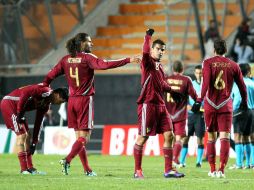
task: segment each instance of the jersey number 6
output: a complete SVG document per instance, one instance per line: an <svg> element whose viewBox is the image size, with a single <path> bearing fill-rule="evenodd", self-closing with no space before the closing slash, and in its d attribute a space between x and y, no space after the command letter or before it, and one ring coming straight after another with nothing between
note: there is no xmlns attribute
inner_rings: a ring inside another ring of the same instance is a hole
<svg viewBox="0 0 254 190"><path fill-rule="evenodd" d="M214 85L214 87L218 90L223 90L225 87L225 83L222 78L223 72L223 70L221 70L216 78Z"/></svg>

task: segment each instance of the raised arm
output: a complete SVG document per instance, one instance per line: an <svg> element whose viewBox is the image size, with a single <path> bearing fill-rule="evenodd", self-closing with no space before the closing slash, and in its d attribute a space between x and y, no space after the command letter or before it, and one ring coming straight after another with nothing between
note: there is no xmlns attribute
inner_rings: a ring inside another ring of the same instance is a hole
<svg viewBox="0 0 254 190"><path fill-rule="evenodd" d="M131 58L126 58L115 60L104 60L100 59L96 56L90 53L87 53L85 57L86 61L90 68L97 70L105 70L120 67L125 65L131 61Z"/></svg>
<svg viewBox="0 0 254 190"><path fill-rule="evenodd" d="M154 29L148 29L146 32L146 34L144 38L143 51L142 64L141 66L145 67L150 65L151 64L153 63L149 60L151 59L150 55L151 39L152 36L154 32Z"/></svg>

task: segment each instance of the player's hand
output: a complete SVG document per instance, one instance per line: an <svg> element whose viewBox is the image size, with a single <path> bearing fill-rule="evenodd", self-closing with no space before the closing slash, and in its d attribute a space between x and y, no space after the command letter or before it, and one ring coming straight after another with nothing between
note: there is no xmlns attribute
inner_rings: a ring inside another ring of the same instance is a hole
<svg viewBox="0 0 254 190"><path fill-rule="evenodd" d="M196 101L193 105L191 110L193 113L197 113L200 112L201 102Z"/></svg>
<svg viewBox="0 0 254 190"><path fill-rule="evenodd" d="M178 103L182 101L184 97L181 93L175 91L171 91L170 94L174 101L174 102Z"/></svg>
<svg viewBox="0 0 254 190"><path fill-rule="evenodd" d="M30 153L33 155L36 149L36 144L32 143L30 146Z"/></svg>
<svg viewBox="0 0 254 190"><path fill-rule="evenodd" d="M152 36L154 32L154 29L148 29L147 31L146 29L146 34L150 36Z"/></svg>
<svg viewBox="0 0 254 190"><path fill-rule="evenodd" d="M141 60L141 55L136 55L132 57L130 57L130 61L131 63L135 63L140 64Z"/></svg>
<svg viewBox="0 0 254 190"><path fill-rule="evenodd" d="M22 124L26 123L26 118L25 118L23 113L17 113L17 118L16 119L17 123Z"/></svg>
<svg viewBox="0 0 254 190"><path fill-rule="evenodd" d="M239 110L246 111L248 110L248 105L246 103L242 101L240 105Z"/></svg>

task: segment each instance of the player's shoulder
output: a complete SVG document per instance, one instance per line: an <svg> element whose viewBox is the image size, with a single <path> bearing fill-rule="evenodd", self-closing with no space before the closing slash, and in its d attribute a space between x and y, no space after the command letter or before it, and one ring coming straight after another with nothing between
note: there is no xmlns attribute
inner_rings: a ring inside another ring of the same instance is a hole
<svg viewBox="0 0 254 190"><path fill-rule="evenodd" d="M192 81L191 77L187 75L183 75L186 80L186 81L191 82L192 82Z"/></svg>
<svg viewBox="0 0 254 190"><path fill-rule="evenodd" d="M38 92L38 94L42 96L43 97L47 97L54 91L48 86L46 86L40 83L35 85L34 85Z"/></svg>
<svg viewBox="0 0 254 190"><path fill-rule="evenodd" d="M97 59L98 57L95 55L91 53L82 52L82 55L86 56L90 56Z"/></svg>

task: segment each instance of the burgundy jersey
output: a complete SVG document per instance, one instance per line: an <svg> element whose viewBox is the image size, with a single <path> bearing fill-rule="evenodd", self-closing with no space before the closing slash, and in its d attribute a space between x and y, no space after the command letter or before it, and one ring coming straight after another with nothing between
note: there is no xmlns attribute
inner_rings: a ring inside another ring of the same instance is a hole
<svg viewBox="0 0 254 190"><path fill-rule="evenodd" d="M147 35L146 34L143 49L143 55L141 65L141 82L142 88L141 93L137 101L138 104L147 103L151 103L159 105L165 105L164 98L163 100L164 95L164 91L169 91L171 90L170 86L166 83L165 78L165 76L161 63L153 59L150 54L150 46L151 36Z"/></svg>
<svg viewBox="0 0 254 190"><path fill-rule="evenodd" d="M18 88L10 93L8 95L4 96L3 100L12 101L9 103L15 104L16 106L16 113L24 112L33 110L37 110L36 112L36 116L34 126L33 139L33 143L37 143L38 139L39 130L40 130L42 122L44 115L48 110L49 108L50 102L46 102L45 99L47 97L52 93L52 89L38 84L34 84L36 85L30 85ZM4 109L0 110L4 112Z"/></svg>
<svg viewBox="0 0 254 190"><path fill-rule="evenodd" d="M178 103L174 102L173 98L169 95L171 94L167 92L165 100L167 109L169 112L171 116L172 121L175 122L177 122L188 119L187 118L187 107L189 96L190 95L195 101L197 97L197 96L196 92L192 84L192 82L190 78L186 76L179 74L174 74L172 75L167 77L166 80L169 85L170 85L171 89L184 95L185 95L182 101Z"/></svg>
<svg viewBox="0 0 254 190"><path fill-rule="evenodd" d="M231 94L232 88L234 81L235 81L240 91L242 99L247 105L247 96L246 87L244 83L241 71L237 63L234 62L229 59L222 56L214 56L214 57L204 60L203 65L203 78L201 92L201 100L205 98L204 105L204 109L206 110L220 112L232 112L232 100L230 96Z"/></svg>
<svg viewBox="0 0 254 190"><path fill-rule="evenodd" d="M94 70L98 69L103 70L119 67L124 65L130 62L130 58L128 58L117 60L108 61L99 59L94 55L90 53L78 53L76 57L72 57L69 55L64 56L54 68L48 73L43 82L49 85L53 79L60 75L66 74L65 75L68 83L70 96L81 96L79 95L87 96L94 95L95 91L94 86Z"/></svg>

